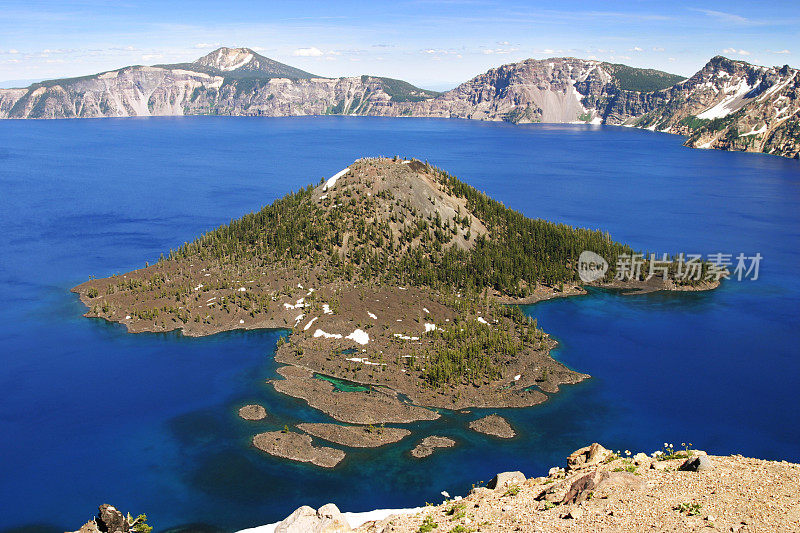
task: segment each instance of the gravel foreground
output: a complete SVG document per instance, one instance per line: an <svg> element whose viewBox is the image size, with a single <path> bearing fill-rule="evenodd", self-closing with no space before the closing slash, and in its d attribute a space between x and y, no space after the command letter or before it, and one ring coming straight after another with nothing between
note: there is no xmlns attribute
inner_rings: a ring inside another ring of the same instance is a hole
<svg viewBox="0 0 800 533"><path fill-rule="evenodd" d="M330 512L332 505L326 507L322 524L303 523L302 529L294 529L292 516L306 508L309 519L316 512L304 507L275 527L275 532L318 531L351 531L360 533L497 532L628 532L659 531L800 532L800 464L746 458L742 456L708 456L702 451L673 451L670 447L651 455L610 452L597 443L570 454L565 468L554 467L546 477L527 478L520 472L499 473L486 487L477 486L465 497L456 497L412 515L392 516L351 529L342 515Z"/></svg>

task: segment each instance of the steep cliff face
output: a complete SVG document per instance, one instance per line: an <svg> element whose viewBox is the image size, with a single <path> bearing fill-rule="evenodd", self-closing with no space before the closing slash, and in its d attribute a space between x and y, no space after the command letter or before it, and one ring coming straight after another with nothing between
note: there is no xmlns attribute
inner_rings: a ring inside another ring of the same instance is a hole
<svg viewBox="0 0 800 533"><path fill-rule="evenodd" d="M646 93L621 92L609 102L604 111L604 123L630 125L665 132L690 136L685 144L690 147L761 152L797 158L800 147L800 77L797 70L785 66L781 68L767 68L716 56L699 72L687 80L665 90Z"/></svg>
<svg viewBox="0 0 800 533"><path fill-rule="evenodd" d="M384 106L391 101L405 102L433 97L439 93L416 88L402 81L379 77L323 78L264 57L249 49L222 48L192 63L154 66L134 66L90 76L37 83L26 89L0 90L0 118L81 118L203 114L279 116L323 114L370 114L375 106Z"/></svg>
<svg viewBox="0 0 800 533"><path fill-rule="evenodd" d="M571 58L525 61L493 69L434 99L403 106L393 103L379 111L388 114L399 110L408 115L507 121L517 123L540 122L579 122L632 126L689 136L686 146L769 153L789 157L797 157L800 150L800 77L796 69L762 67L717 56L692 77L683 81L665 73Z"/></svg>
<svg viewBox="0 0 800 533"><path fill-rule="evenodd" d="M569 58L540 61L529 60L492 69L433 99L406 106L392 106L390 110L395 111L400 107L403 112L417 116L459 118L485 120L500 120L518 123L543 122L570 122L597 118L581 103L586 96L581 91L602 93L602 87L610 82L610 75L598 67L598 63Z"/></svg>
<svg viewBox="0 0 800 533"><path fill-rule="evenodd" d="M411 106L410 113L416 116L467 118L485 120L501 120L516 123L545 122L577 122L606 123L617 123L652 109L646 101L639 101L639 93L626 87L665 88L684 78L658 71L632 68L608 63L570 58L554 58L543 60L528 60L495 68L434 99Z"/></svg>
<svg viewBox="0 0 800 533"><path fill-rule="evenodd" d="M689 136L686 146L762 152L797 158L800 151L800 77L797 69L758 66L717 56L689 79L659 71L573 58L529 60L494 68L443 94L420 89L403 81L379 77L323 78L267 58L247 48L221 48L192 63L129 67L92 76L37 83L26 89L0 90L0 118L64 118L202 114L276 116L336 114L457 118L528 123L538 122L610 124L644 128Z"/></svg>

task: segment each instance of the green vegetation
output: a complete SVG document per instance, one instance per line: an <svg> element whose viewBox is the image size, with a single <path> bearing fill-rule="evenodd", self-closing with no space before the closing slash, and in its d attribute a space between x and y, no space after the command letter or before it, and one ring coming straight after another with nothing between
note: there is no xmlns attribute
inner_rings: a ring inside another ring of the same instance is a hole
<svg viewBox="0 0 800 533"><path fill-rule="evenodd" d="M683 502L673 508L675 510L679 512L688 516L697 516L701 514L702 505L698 503L694 502Z"/></svg>
<svg viewBox="0 0 800 533"><path fill-rule="evenodd" d="M580 121L584 122L588 122L592 119L592 115L590 112L586 112L578 115L577 120Z"/></svg>
<svg viewBox="0 0 800 533"><path fill-rule="evenodd" d="M437 388L458 383L471 383L477 386L485 380L495 380L501 377L501 363L514 357L522 350L526 340L535 348L536 339L541 339L545 334L537 328L535 322L524 314L516 307L503 307L497 311L505 311L513 320L507 328L492 326L471 320L456 320L451 324L437 329L428 334L429 341L422 350L422 355L405 359L407 365L418 372L430 386Z"/></svg>
<svg viewBox="0 0 800 533"><path fill-rule="evenodd" d="M604 67L611 72L617 85L620 89L633 91L646 92L656 91L668 88L686 79L685 77L652 69L642 69L620 64L616 64L604 63Z"/></svg>
<svg viewBox="0 0 800 533"><path fill-rule="evenodd" d="M147 518L146 514L140 514L133 520L129 512L127 517L130 528L132 532L139 533L151 533L154 528L147 524Z"/></svg>
<svg viewBox="0 0 800 533"><path fill-rule="evenodd" d="M504 496L510 496L512 497L518 495L521 490L520 486L515 484L508 487L508 488L504 494Z"/></svg>
<svg viewBox="0 0 800 533"><path fill-rule="evenodd" d="M452 517L452 519L457 520L465 517L466 513L466 506L463 502L459 502L454 504L448 509L445 512L446 515Z"/></svg>
<svg viewBox="0 0 800 533"><path fill-rule="evenodd" d="M427 218L419 217L412 206L399 205L394 219L404 224L396 234L387 222L366 223L367 219L375 215L376 201L345 186L328 199L337 209L326 209L312 200L311 186L278 200L271 205L212 231L170 253L172 259L214 260L227 264L246 265L257 268L279 262L310 266L323 265L330 276L352 280L357 278L461 290L478 294L488 287L514 297L526 297L538 283L554 285L578 280L575 264L582 250L592 250L609 261L608 280L615 274L616 257L621 253L632 253L631 249L613 241L608 234L525 217L443 171L429 167L430 171L449 193L466 200L469 213L451 220L444 220L437 214ZM468 227L472 215L485 224L492 237L476 236L472 250L463 250L450 245L456 234ZM343 260L341 250L346 235L348 239L348 260Z"/></svg>
<svg viewBox="0 0 800 533"><path fill-rule="evenodd" d="M407 82L396 79L384 77L379 77L376 79L380 80L384 91L396 102L416 102L426 100L437 96L442 93L434 91L419 88ZM365 82L370 76L362 76L362 81Z"/></svg>
<svg viewBox="0 0 800 533"><path fill-rule="evenodd" d="M515 124L519 123L526 119L532 122L537 122L540 120L535 117L535 111L532 110L530 105L526 105L524 108L521 106L517 106L511 111L502 116L502 121L509 122ZM541 112L537 108L536 111Z"/></svg>
<svg viewBox="0 0 800 533"><path fill-rule="evenodd" d="M625 472L637 474L637 467L633 464L626 460L624 466L617 467L612 470L615 472Z"/></svg>
<svg viewBox="0 0 800 533"><path fill-rule="evenodd" d="M710 122L710 119L700 119L693 115L690 115L680 120L679 124L687 127L693 130L702 127L706 125Z"/></svg>
<svg viewBox="0 0 800 533"><path fill-rule="evenodd" d="M438 524L434 522L432 517L428 514L418 529L418 533L428 533L432 531L437 528L438 528Z"/></svg>

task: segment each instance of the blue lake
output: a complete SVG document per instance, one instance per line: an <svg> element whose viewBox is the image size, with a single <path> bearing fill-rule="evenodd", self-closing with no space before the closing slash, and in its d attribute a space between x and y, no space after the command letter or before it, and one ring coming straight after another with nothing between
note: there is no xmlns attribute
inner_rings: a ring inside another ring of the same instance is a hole
<svg viewBox="0 0 800 533"><path fill-rule="evenodd" d="M179 118L0 122L0 530L29 526L28 531L75 530L105 501L134 514L145 511L158 531L197 522L228 531L279 520L303 503L316 506L332 501L346 512L438 502L441 489L457 495L504 469L540 475L573 450L596 440L613 449L654 451L664 443L690 442L708 452L800 461L800 426L796 412L800 368L800 162L766 156L686 149L680 137L615 127L490 124L464 121L330 117L277 119L197 117ZM605 292L526 307L561 344L555 356L593 379L565 389L541 407L502 411L522 435L505 443L464 429L473 416L447 414L439 421L411 425L416 434L394 447L350 452L339 468L328 471L267 457L248 445L255 432L327 417L263 384L274 375L273 351L280 331L234 332L194 340L175 335L128 335L122 327L81 317L84 309L68 289L92 276L106 276L136 268L197 235L340 170L358 157L383 154L425 158L526 215L609 231L615 239L652 252L763 254L759 280L729 283L713 293L628 296ZM459 445L421 461L407 455L418 439L432 433L453 436ZM238 419L235 409L250 401L264 404L271 416L257 424Z"/></svg>

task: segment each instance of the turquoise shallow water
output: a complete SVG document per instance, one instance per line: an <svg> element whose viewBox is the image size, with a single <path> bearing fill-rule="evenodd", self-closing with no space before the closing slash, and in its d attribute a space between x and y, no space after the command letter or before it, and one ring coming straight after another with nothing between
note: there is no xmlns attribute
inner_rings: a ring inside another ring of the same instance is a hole
<svg viewBox="0 0 800 533"><path fill-rule="evenodd" d="M276 521L303 503L318 506L331 500L348 512L437 501L441 489L456 494L504 469L541 474L575 448L595 440L617 449L657 450L663 442L690 442L709 451L800 461L800 427L794 412L799 371L800 165L795 161L748 154L688 150L676 136L612 127L484 124L462 121L328 117L280 119L194 117L156 119L0 122L0 358L0 458L0 530L38 523L40 532L74 529L90 517L98 504L107 501L134 513L146 511L159 531L193 522L224 531ZM353 451L340 467L329 472L268 457L249 447L249 438L257 431L326 417L262 384L275 372L272 354L280 331L233 332L195 340L175 335L129 335L119 326L82 318L83 308L67 290L91 275L104 276L142 266L183 241L345 167L358 156L399 154L427 159L527 215L610 231L615 238L644 250L763 254L759 281L727 284L713 293L628 296L599 291L585 297L553 301L526 308L561 343L555 355L571 367L594 376L536 408L502 411L521 435L505 442L465 430L473 416L445 414L441 420L411 425L416 435L391 448ZM418 439L432 433L453 436L460 444L420 462L407 455ZM235 409L248 402L264 403L271 416L257 424L239 420Z"/></svg>

